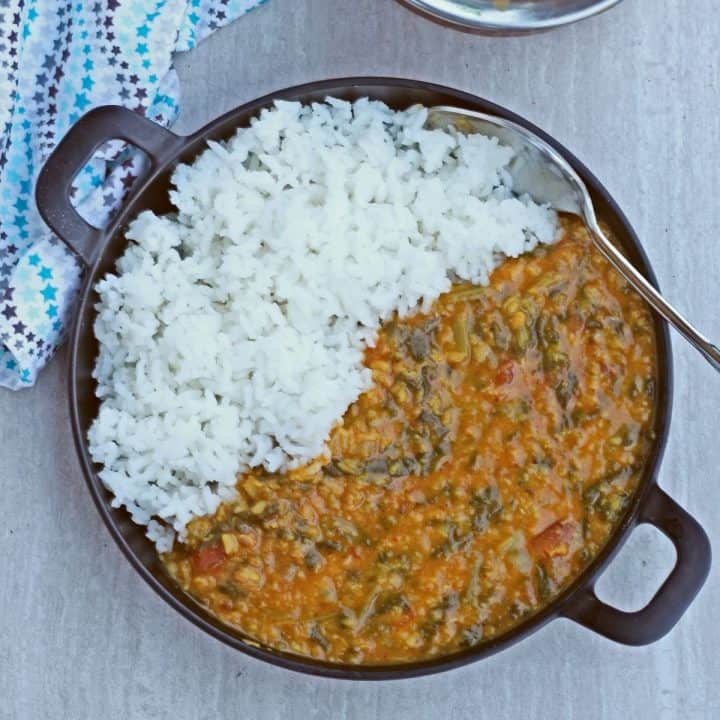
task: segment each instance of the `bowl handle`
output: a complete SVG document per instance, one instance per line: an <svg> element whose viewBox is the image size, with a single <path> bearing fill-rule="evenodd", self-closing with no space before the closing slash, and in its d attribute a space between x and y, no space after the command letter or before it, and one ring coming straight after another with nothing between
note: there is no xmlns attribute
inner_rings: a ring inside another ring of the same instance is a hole
<svg viewBox="0 0 720 720"><path fill-rule="evenodd" d="M656 485L652 485L644 502L639 518L639 522L653 525L669 538L675 546L677 556L675 566L655 595L645 607L635 612L622 611L603 602L597 597L593 585L572 598L561 614L606 637L623 644L636 646L650 644L667 634L680 619L705 582L711 565L711 549L708 537L698 522L661 489Z"/></svg>
<svg viewBox="0 0 720 720"><path fill-rule="evenodd" d="M141 148L148 156L153 170L161 165L177 150L183 139L139 114L121 106L102 106L90 111L74 124L49 156L39 174L36 187L36 203L41 216L53 232L88 265L92 262L102 232L88 223L79 215L70 202L70 191L72 182L77 174L100 146L108 140L119 139Z"/></svg>

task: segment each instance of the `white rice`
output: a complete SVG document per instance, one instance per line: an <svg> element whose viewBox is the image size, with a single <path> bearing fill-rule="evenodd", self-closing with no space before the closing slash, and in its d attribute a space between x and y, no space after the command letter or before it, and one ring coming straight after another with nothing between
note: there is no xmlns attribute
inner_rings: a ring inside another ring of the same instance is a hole
<svg viewBox="0 0 720 720"><path fill-rule="evenodd" d="M401 316L427 307L450 286L449 272L474 283L486 283L490 271L506 256L515 256L556 238L558 221L553 211L512 195L506 168L514 153L485 136L423 130L427 110L419 107L396 113L377 101L360 100L352 104L331 98L312 107L281 101L223 144L214 142L190 165L180 165L174 172L171 198L178 212L164 217L143 211L126 232L132 242L117 263L117 272L96 284L100 299L95 331L101 346L94 373L102 406L89 432L90 449L105 485L163 551L194 517L214 512L221 501L233 497L237 473L260 464L272 472L294 467L322 454L331 428L372 380L362 362L364 347L373 343L381 322L397 310Z"/></svg>

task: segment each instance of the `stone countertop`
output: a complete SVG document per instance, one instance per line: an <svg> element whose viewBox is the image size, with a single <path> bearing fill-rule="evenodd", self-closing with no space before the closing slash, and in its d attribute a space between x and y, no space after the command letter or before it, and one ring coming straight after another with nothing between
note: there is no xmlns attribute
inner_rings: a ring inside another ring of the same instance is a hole
<svg viewBox="0 0 720 720"><path fill-rule="evenodd" d="M0 526L0 720L213 718L345 720L466 718L692 720L720 718L720 576L715 568L701 594L672 633L648 648L618 646L568 621L555 621L522 643L486 661L442 675L406 681L361 684L305 677L252 660L214 641L167 607L140 579L111 541L84 487L69 430L66 406L66 354L63 350L33 389L15 394L0 390L3 514ZM394 75L439 82L476 93L517 111L553 134L592 169L620 203L641 237L665 293L717 341L720 335L715 283L720 273L720 208L719 17L716 0L628 0L603 16L541 36L509 39L473 37L436 26L388 0L270 0L269 4L218 33L177 62L184 94L178 131L188 133L224 111L271 90L311 80L352 75ZM720 544L720 443L717 439L720 377L675 335L675 402L670 440L659 483L703 524L717 548ZM674 559L671 544L651 528L637 530L599 584L600 595L626 609L640 608L663 579Z"/></svg>

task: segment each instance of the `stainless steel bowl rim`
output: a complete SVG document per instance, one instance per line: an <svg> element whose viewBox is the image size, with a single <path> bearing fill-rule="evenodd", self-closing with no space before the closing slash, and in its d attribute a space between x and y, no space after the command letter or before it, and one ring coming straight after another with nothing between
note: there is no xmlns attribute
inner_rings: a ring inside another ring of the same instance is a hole
<svg viewBox="0 0 720 720"><path fill-rule="evenodd" d="M524 33L539 32L580 21L605 11L618 4L622 0L538 0L534 2L511 0L508 9L500 9L493 0L476 0L476 4L487 6L478 8L471 6L461 0L400 0L407 5L442 22L469 30L492 32Z"/></svg>

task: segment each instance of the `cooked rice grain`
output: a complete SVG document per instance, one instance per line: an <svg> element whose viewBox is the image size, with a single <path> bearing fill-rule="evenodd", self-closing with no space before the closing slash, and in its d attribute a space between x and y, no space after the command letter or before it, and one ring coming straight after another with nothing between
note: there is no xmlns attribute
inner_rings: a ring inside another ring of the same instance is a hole
<svg viewBox="0 0 720 720"><path fill-rule="evenodd" d="M163 216L142 212L126 233L131 242L117 264L117 273L103 278L96 287L100 300L94 329L101 348L94 371L101 408L89 432L90 450L116 506L125 506L163 551L194 517L214 512L220 502L233 496L237 473L260 464L271 472L287 470L322 454L331 428L372 380L362 362L364 347L373 343L380 324L396 311L402 316L426 307L451 286L448 273L481 284L504 256L516 256L556 237L556 214L526 198L514 198L506 170L513 151L486 137L422 128L428 111L418 106L399 113L368 99L350 103L330 98L312 106L280 101L224 143L213 142L191 165L179 165L173 174L175 214Z"/></svg>

